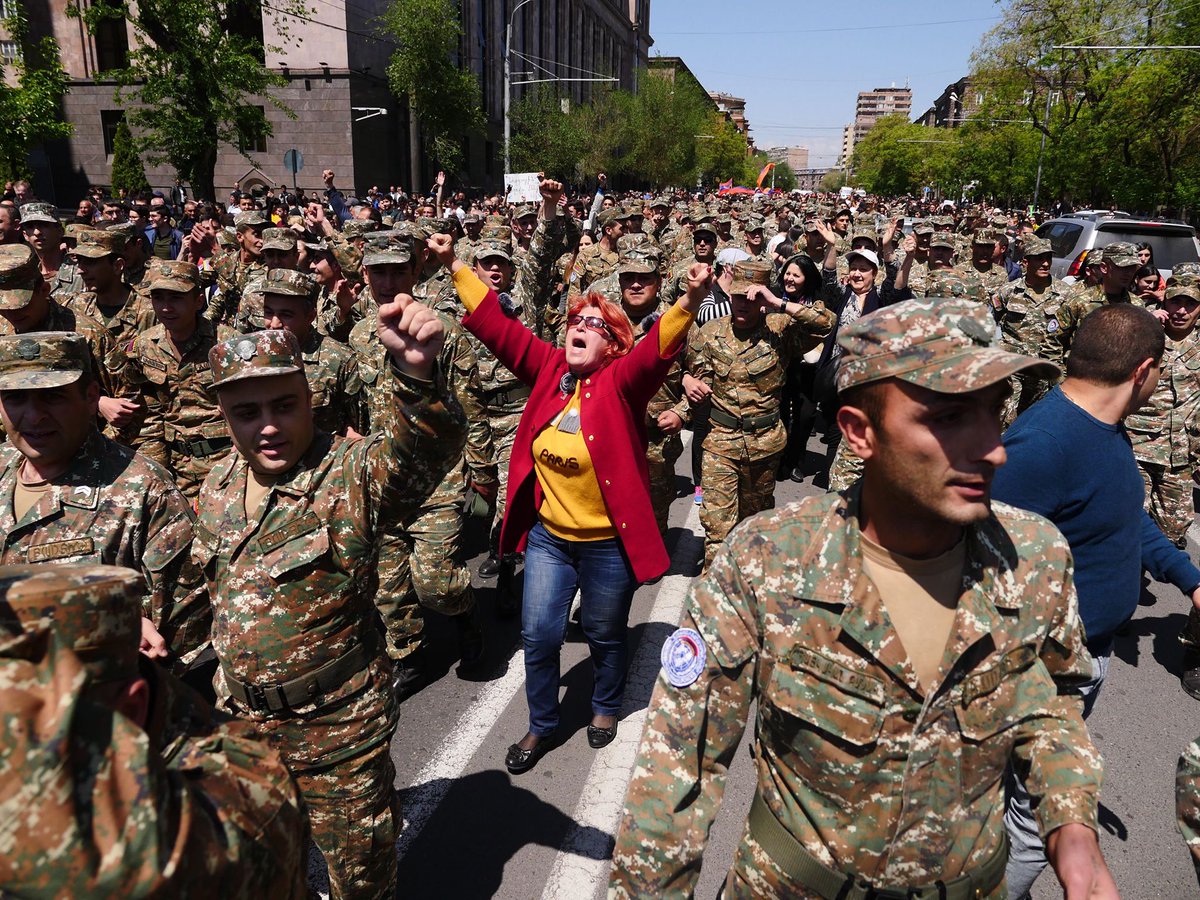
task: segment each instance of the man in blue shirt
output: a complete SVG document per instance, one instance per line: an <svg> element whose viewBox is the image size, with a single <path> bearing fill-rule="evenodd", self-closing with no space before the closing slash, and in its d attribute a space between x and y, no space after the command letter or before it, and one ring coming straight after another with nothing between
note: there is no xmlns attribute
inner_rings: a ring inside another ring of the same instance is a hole
<svg viewBox="0 0 1200 900"><path fill-rule="evenodd" d="M1084 317L1074 338L1065 381L1018 418L1004 438L1008 464L997 471L992 491L995 499L1045 516L1064 533L1075 559L1075 582L1089 650L1096 661L1093 681L1083 687L1085 719L1091 711L1108 668L1115 632L1133 616L1140 595L1142 570L1181 589L1200 608L1200 570L1165 537L1143 509L1144 487L1123 422L1150 399L1159 377L1165 343L1162 327L1150 312L1130 304L1109 304ZM1023 785L1010 773L1010 796L1006 819L1012 846L1007 874L1010 897L1021 900L1047 863Z"/></svg>

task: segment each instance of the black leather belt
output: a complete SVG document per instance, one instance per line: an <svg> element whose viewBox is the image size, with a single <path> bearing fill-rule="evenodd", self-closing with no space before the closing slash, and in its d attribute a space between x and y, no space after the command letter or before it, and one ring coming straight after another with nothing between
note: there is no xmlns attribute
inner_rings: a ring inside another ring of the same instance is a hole
<svg viewBox="0 0 1200 900"><path fill-rule="evenodd" d="M778 412L748 417L736 417L714 406L710 411L709 416L711 421L716 424L731 429L752 432L764 430L773 426L781 419Z"/></svg>
<svg viewBox="0 0 1200 900"><path fill-rule="evenodd" d="M232 697L251 710L260 713L279 712L314 703L322 696L340 687L348 680L366 668L375 654L373 641L359 644L345 654L321 666L307 675L286 682L269 684L252 684L238 681L222 662L226 683Z"/></svg>
<svg viewBox="0 0 1200 900"><path fill-rule="evenodd" d="M491 407L507 406L522 400L527 400L531 394L531 388L525 385L521 385L506 390L496 391L486 397L486 406Z"/></svg>
<svg viewBox="0 0 1200 900"><path fill-rule="evenodd" d="M977 869L948 880L939 880L930 884L905 888L882 888L876 887L852 874L845 873L826 865L799 842L779 821L760 795L756 794L749 815L749 830L752 837L775 863L793 880L826 900L976 900L989 894L1003 882L1008 856L1008 841L1005 833L996 852Z"/></svg>
<svg viewBox="0 0 1200 900"><path fill-rule="evenodd" d="M211 438L192 441L186 440L179 440L170 442L170 446L173 452L193 458L203 458L223 453L232 446L232 440L228 437Z"/></svg>

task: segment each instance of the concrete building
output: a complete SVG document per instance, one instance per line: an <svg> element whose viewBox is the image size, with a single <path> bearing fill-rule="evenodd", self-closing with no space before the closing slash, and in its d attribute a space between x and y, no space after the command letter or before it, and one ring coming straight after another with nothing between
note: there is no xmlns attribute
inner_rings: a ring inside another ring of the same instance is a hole
<svg viewBox="0 0 1200 900"><path fill-rule="evenodd" d="M727 117L746 138L749 152L753 153L755 149L749 121L745 113L746 99L719 92L709 92L709 96L717 106L720 112L724 113Z"/></svg>
<svg viewBox="0 0 1200 900"><path fill-rule="evenodd" d="M416 186L411 179L408 104L390 94L385 71L395 44L378 33L377 21L389 0L356 0L352 3L321 3L304 19L286 17L289 39L280 39L269 7L243 22L244 33L267 46L285 46L283 51L266 53L265 64L287 80L273 94L297 115L295 120L265 100L261 104L274 132L269 138L221 148L214 179L221 200L234 187L291 186L291 174L283 165L285 151L297 148L305 159L297 183L308 191L322 187L321 169L332 168L342 189L363 192L372 185L428 190L434 175L423 162ZM38 195L70 205L92 184L109 183L113 136L124 114L102 72L123 66L135 38L127 23L115 21L93 37L67 16L61 0L18 0L26 4L32 38L54 36L71 82L62 113L75 127L73 138L47 147L34 160ZM634 91L638 69L648 62L650 0L537 0L523 5L513 21L514 82L555 77L597 79L563 82L561 86L575 102L587 99L596 85L611 84ZM504 35L513 0L460 0L463 32L457 62L477 74L487 126L484 134L466 138L466 168L458 174L467 184L491 188L501 183ZM176 175L169 165L145 166L153 188L169 188ZM526 88L513 87L514 102ZM0 55L6 51L0 34Z"/></svg>
<svg viewBox="0 0 1200 900"><path fill-rule="evenodd" d="M929 109L914 122L931 127L958 127L975 114L984 101L983 90L978 89L970 76L965 76L957 81L947 86Z"/></svg>
<svg viewBox="0 0 1200 900"><path fill-rule="evenodd" d="M841 145L836 166L843 169L849 166L851 156L852 156L854 144L854 123L849 123L843 127Z"/></svg>
<svg viewBox="0 0 1200 900"><path fill-rule="evenodd" d="M897 88L893 86L861 92L857 96L855 117L854 122L844 127L838 166L845 167L849 165L855 147L869 132L880 118L892 115L902 115L907 118L911 114L912 98L911 88Z"/></svg>
<svg viewBox="0 0 1200 900"><path fill-rule="evenodd" d="M822 168L807 168L794 170L796 178L796 189L799 190L815 192L819 190L822 181L829 172L834 170L829 167Z"/></svg>
<svg viewBox="0 0 1200 900"><path fill-rule="evenodd" d="M808 169L809 159L809 151L807 147L795 146L791 147L778 147L766 149L766 153L769 159L778 164L785 163L795 172Z"/></svg>

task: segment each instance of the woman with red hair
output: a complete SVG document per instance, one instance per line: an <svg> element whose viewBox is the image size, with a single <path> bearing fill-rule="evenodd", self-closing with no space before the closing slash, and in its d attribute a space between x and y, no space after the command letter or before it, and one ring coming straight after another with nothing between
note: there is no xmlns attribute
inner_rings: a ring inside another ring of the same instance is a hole
<svg viewBox="0 0 1200 900"><path fill-rule="evenodd" d="M532 391L517 430L509 470L509 502L501 529L500 552L525 551L522 623L529 722L528 734L507 749L506 766L513 775L529 770L549 748L559 721L559 652L565 636L570 605L577 588L581 591L581 623L591 651L594 675L589 745L598 749L613 741L626 680L626 627L631 600L638 585L663 574L669 566L667 553L651 506L646 452L645 411L682 347L700 301L708 295L712 271L701 263L691 267L686 295L656 321L650 333L635 346L631 326L619 306L594 293L577 298L569 307L565 348L558 348L535 337L519 320L506 314L498 299L455 255L449 235L434 235L428 245L449 270L468 314L463 323ZM552 209L563 189L557 182L543 181L540 190Z"/></svg>

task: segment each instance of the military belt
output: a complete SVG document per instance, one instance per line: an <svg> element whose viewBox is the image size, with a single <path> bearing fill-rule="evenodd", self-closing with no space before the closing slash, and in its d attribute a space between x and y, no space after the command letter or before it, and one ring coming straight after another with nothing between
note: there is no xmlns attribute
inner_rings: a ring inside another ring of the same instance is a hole
<svg viewBox="0 0 1200 900"><path fill-rule="evenodd" d="M213 456L224 452L233 444L229 436L209 439L172 441L170 445L173 452L193 458L201 458Z"/></svg>
<svg viewBox="0 0 1200 900"><path fill-rule="evenodd" d="M709 417L712 422L723 427L748 432L762 431L775 425L780 419L779 413L777 412L748 417L736 417L714 406L710 410Z"/></svg>
<svg viewBox="0 0 1200 900"><path fill-rule="evenodd" d="M376 640L356 644L353 649L302 677L281 683L269 684L252 684L238 681L222 661L226 684L232 697L254 712L275 713L314 703L322 696L340 687L348 680L366 668L376 653Z"/></svg>
<svg viewBox="0 0 1200 900"><path fill-rule="evenodd" d="M794 881L826 900L977 900L990 894L1003 882L1008 856L1008 839L1005 833L996 852L977 869L948 880L939 880L930 884L905 888L878 888L852 874L845 873L826 865L807 849L779 822L760 794L756 793L748 818L750 834L774 862Z"/></svg>
<svg viewBox="0 0 1200 900"><path fill-rule="evenodd" d="M510 405L529 398L531 394L531 387L524 385L520 385L510 389L494 392L486 397L486 405L490 408Z"/></svg>

